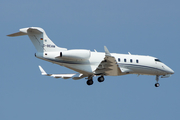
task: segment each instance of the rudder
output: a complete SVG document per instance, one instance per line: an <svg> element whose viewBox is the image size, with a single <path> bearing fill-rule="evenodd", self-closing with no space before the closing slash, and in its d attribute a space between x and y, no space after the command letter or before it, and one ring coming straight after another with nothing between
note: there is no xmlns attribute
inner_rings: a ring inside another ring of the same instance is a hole
<svg viewBox="0 0 180 120"><path fill-rule="evenodd" d="M55 45L48 37L43 29L38 27L31 27L27 28L23 28L19 30L21 31L13 34L11 34L7 36L13 37L17 36L28 35L32 42L38 52L48 52L63 51L68 49L64 48L61 48Z"/></svg>

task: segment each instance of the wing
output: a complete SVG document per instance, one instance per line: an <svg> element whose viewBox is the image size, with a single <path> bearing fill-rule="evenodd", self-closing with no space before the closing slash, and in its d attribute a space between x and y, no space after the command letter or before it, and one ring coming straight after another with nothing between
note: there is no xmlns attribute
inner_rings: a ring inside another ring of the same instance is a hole
<svg viewBox="0 0 180 120"><path fill-rule="evenodd" d="M112 56L111 55L106 46L104 46L105 53L105 57L104 59L99 65L95 71L95 74L98 75L107 75L114 76L121 75L122 73L122 72L119 67L117 63L115 58Z"/></svg>
<svg viewBox="0 0 180 120"><path fill-rule="evenodd" d="M84 75L79 73L75 74L47 74L41 66L39 66L39 68L41 72L42 75L49 76L56 78L61 78L66 79L73 78L74 80L78 80L83 78L87 76Z"/></svg>

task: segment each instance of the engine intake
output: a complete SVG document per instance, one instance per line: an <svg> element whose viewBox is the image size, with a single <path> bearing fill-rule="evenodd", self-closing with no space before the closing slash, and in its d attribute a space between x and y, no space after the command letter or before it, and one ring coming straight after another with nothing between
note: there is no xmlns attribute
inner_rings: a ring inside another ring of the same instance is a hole
<svg viewBox="0 0 180 120"><path fill-rule="evenodd" d="M90 50L74 49L76 50L69 50L61 52L60 53L60 58L64 59L65 60L71 60L84 61L89 59L91 55L91 54Z"/></svg>

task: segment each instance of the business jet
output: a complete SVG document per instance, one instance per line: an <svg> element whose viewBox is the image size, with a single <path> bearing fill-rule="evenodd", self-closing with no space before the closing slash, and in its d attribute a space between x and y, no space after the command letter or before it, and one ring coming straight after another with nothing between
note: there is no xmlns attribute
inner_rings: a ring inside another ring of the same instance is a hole
<svg viewBox="0 0 180 120"><path fill-rule="evenodd" d="M66 67L73 70L77 72L78 73L70 74L47 74L41 66L39 66L42 75L49 76L56 78L61 78L66 79L71 78L75 80L80 80L78 79L86 78L87 80L87 85L92 85L93 83L93 78L94 76L98 76L98 77L97 81L102 82L105 80L104 76L118 76L131 74L144 75L154 75L156 80L155 87L159 87L161 85L157 82L159 81L159 77L164 78L170 77L174 72L173 70L163 63L157 58L149 56L137 55L132 55L131 53L127 54L124 54L110 53L106 46L104 46L104 51L106 52L97 52L96 50L92 51L84 49L73 49L69 50L66 48L59 47L54 44L48 37L43 29L38 27L30 27L26 28L23 28L19 30L19 32L12 34L6 36L14 37L17 36L28 35L30 39L35 47L37 51L35 54L35 57L50 62Z"/></svg>

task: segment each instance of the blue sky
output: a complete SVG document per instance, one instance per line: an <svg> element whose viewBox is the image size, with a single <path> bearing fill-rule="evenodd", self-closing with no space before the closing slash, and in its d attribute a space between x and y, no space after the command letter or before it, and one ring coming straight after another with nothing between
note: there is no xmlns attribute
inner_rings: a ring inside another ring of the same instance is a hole
<svg viewBox="0 0 180 120"><path fill-rule="evenodd" d="M1 44L0 81L0 120L37 120L41 119L46 120L86 120L99 119L108 120L112 119L135 120L145 119L148 120L169 120L171 119L176 120L180 119L180 87L179 74L180 28L180 6L179 8L180 1L176 0L128 0L124 1L120 0L57 0L46 1L40 0L37 1L33 0L29 1L19 0L1 0L0 5ZM11 38L5 35L17 32L21 28L33 26L36 27L42 27L46 32L49 37L56 45L70 49L86 49L104 52L103 46L106 45L110 52L117 53L124 53L131 52L131 54L150 55L158 58L174 70L175 74L169 78L160 79L160 88L154 88L155 80L155 76L142 76L132 75L113 77L108 76L103 83L98 83L95 76L93 86L87 86L85 78L77 81L70 79L66 80L60 79L55 79L50 77L42 76L41 75L37 65L41 65L48 73L74 73L74 71L68 69L54 64L43 61L34 57L35 49L28 37L24 36Z"/></svg>

